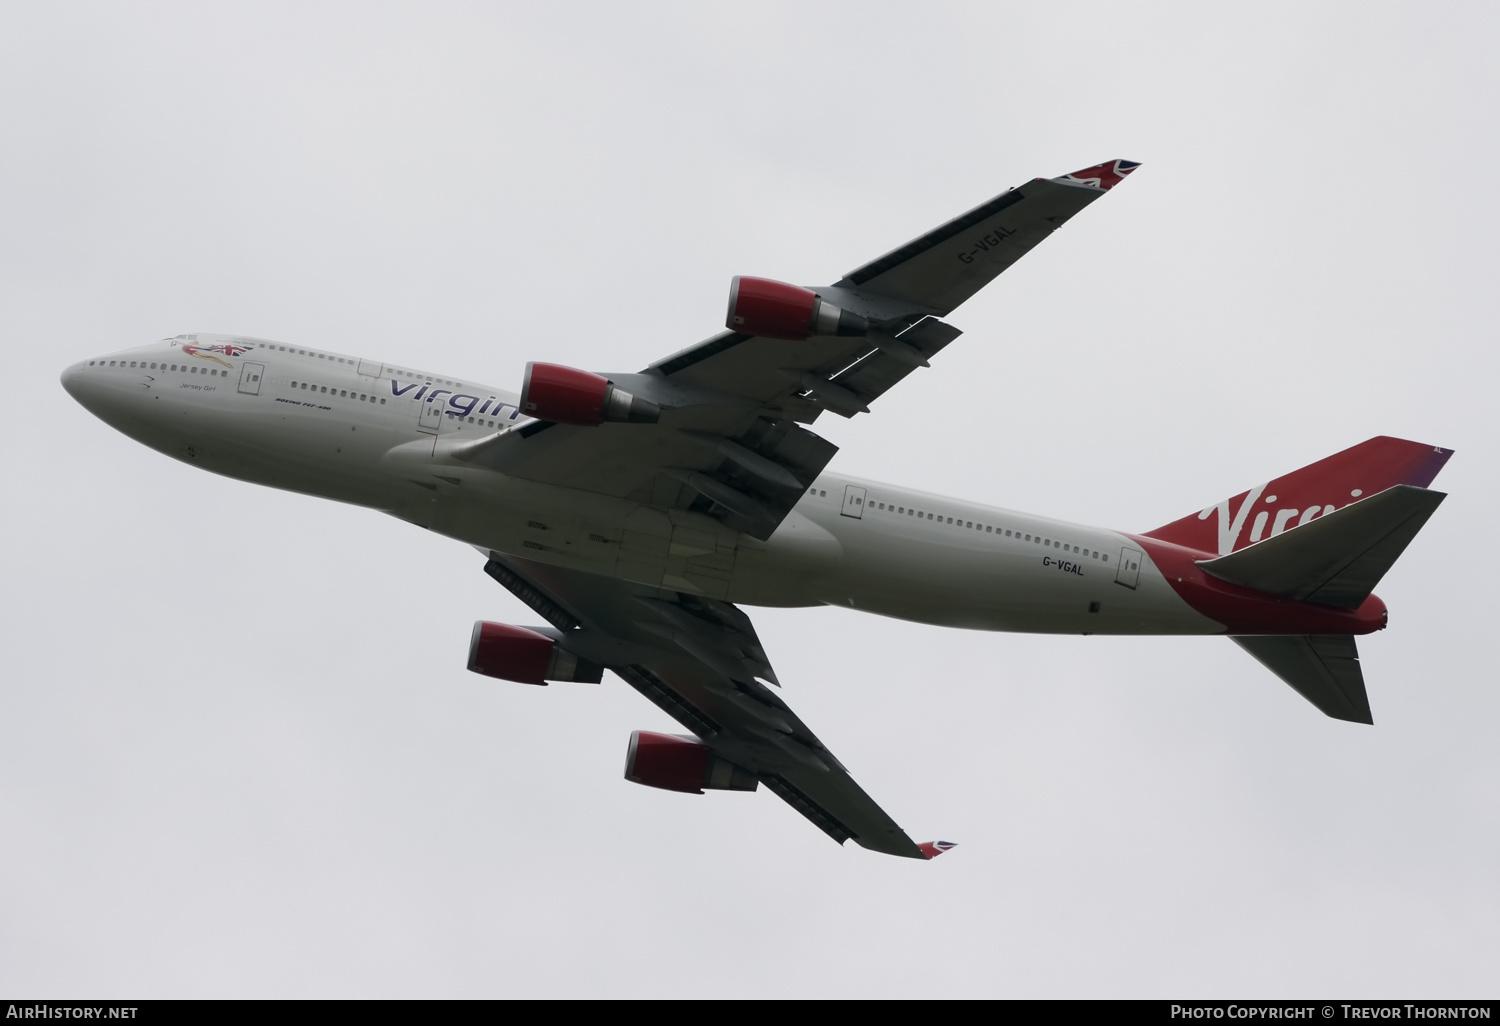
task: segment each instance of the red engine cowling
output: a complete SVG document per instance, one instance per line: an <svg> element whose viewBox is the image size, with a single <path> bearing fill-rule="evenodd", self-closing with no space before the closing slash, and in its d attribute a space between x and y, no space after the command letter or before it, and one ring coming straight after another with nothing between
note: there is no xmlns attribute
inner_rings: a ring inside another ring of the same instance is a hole
<svg viewBox="0 0 1500 1026"><path fill-rule="evenodd" d="M813 291L797 286L762 278L738 276L732 279L726 325L730 330L777 339L802 340L812 336L863 336L869 333L869 320L823 300Z"/></svg>
<svg viewBox="0 0 1500 1026"><path fill-rule="evenodd" d="M636 730L630 737L624 776L627 780L648 786L680 792L701 794L705 789L755 791L759 781L754 774L717 756L705 745L691 737Z"/></svg>
<svg viewBox="0 0 1500 1026"><path fill-rule="evenodd" d="M609 379L597 374L555 364L528 362L521 397L521 411L540 420L583 426L595 426L606 421L619 422L654 423L660 419L660 406L616 387Z"/></svg>
<svg viewBox="0 0 1500 1026"><path fill-rule="evenodd" d="M602 667L578 657L559 646L555 639L537 631L506 624L480 621L475 623L470 642L468 669L479 674L515 682L545 686L548 680L559 681L597 683L602 680Z"/></svg>

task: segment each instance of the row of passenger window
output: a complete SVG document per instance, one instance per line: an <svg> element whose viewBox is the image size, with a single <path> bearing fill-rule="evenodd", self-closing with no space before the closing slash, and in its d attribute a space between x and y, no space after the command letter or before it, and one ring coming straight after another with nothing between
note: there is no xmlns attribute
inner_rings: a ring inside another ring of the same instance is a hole
<svg viewBox="0 0 1500 1026"><path fill-rule="evenodd" d="M1110 561L1108 555L1066 542L1004 528L1000 526L973 522L907 507L888 504L884 502L872 501L867 506L879 510L928 520L1032 543L1106 562Z"/></svg>
<svg viewBox="0 0 1500 1026"><path fill-rule="evenodd" d="M256 348L325 360L342 364L355 365L360 363L359 359L283 345L267 343L257 343ZM386 367L389 373L425 379L430 384L435 382L452 387L465 387L460 382L437 378L433 376ZM195 338L195 336L179 336L183 338ZM366 363L374 364L374 360Z"/></svg>
<svg viewBox="0 0 1500 1026"><path fill-rule="evenodd" d="M416 379L429 385L440 384L456 389L460 388L467 389L473 387L456 381L441 378L421 372L411 372L388 366L384 367L384 372L387 377L407 377Z"/></svg>
<svg viewBox="0 0 1500 1026"><path fill-rule="evenodd" d="M115 366L132 368L191 373L201 373L213 376L229 376L229 371L211 367L201 367L197 365L159 363L154 361L150 362L142 360L138 361L112 360L106 361L98 360L89 362L90 366Z"/></svg>
<svg viewBox="0 0 1500 1026"><path fill-rule="evenodd" d="M385 405L386 400L376 396L328 386L322 386L305 382L290 381L291 389L309 390L341 397L351 398L363 402L376 403L378 398L379 404Z"/></svg>

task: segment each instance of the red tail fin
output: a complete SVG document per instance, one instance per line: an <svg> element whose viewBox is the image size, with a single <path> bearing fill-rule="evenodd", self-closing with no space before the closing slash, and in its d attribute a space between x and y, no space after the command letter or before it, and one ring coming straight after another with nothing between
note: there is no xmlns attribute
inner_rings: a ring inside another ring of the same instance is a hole
<svg viewBox="0 0 1500 1026"><path fill-rule="evenodd" d="M1398 484L1428 487L1453 451L1382 435L1256 487L1203 510L1146 533L1150 537L1205 552L1226 555Z"/></svg>

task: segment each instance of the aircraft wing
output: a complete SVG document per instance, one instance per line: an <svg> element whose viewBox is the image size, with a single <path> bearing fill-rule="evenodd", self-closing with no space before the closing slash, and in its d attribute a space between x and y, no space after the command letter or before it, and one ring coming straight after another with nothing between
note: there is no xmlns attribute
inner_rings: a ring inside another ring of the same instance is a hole
<svg viewBox="0 0 1500 1026"><path fill-rule="evenodd" d="M491 553L485 571L561 631L561 642L571 653L610 669L710 747L715 754L753 773L761 782L840 844L849 839L871 850L904 857L929 858L948 846L919 846L857 785L844 767L765 682L776 683L773 672L748 617L733 604Z"/></svg>
<svg viewBox="0 0 1500 1026"><path fill-rule="evenodd" d="M614 385L661 407L656 423L601 423L590 426L535 420L453 450L453 458L487 466L516 478L589 491L669 509L698 510L756 538L767 539L837 450L805 427L826 410L848 417L867 410L875 400L953 341L961 332L941 319L1139 165L1117 159L1053 179L1037 179L1009 191L823 287L811 287L805 294L874 326L859 336L824 333L793 339L728 330L637 372L605 375Z"/></svg>

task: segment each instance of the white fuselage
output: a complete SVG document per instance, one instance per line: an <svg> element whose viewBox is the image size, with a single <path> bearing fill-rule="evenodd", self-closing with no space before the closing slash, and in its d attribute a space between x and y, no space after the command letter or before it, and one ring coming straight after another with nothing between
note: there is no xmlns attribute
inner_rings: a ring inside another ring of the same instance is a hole
<svg viewBox="0 0 1500 1026"><path fill-rule="evenodd" d="M533 482L443 458L444 447L525 423L515 393L359 358L233 336L195 334L78 363L63 373L63 384L77 400L113 427L167 455L234 478L374 508L486 550L752 605L837 605L929 624L988 630L1086 634L1211 634L1224 629L1181 599L1135 542L1126 535L827 473L821 475L767 542L748 537L703 514Z"/></svg>

